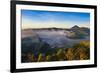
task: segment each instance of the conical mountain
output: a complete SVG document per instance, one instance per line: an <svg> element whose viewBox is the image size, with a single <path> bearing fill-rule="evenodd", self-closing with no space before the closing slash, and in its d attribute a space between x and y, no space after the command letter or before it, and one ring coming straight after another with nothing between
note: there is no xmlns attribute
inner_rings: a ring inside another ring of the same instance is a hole
<svg viewBox="0 0 100 73"><path fill-rule="evenodd" d="M80 29L80 27L76 25L71 28L72 29Z"/></svg>

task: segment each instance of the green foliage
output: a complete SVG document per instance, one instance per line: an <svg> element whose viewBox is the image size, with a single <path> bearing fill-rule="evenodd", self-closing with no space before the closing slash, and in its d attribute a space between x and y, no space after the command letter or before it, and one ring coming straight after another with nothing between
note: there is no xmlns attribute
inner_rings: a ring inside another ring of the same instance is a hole
<svg viewBox="0 0 100 73"><path fill-rule="evenodd" d="M51 60L51 56L49 55L46 56L46 61L50 61Z"/></svg>
<svg viewBox="0 0 100 73"><path fill-rule="evenodd" d="M74 49L72 48L68 48L68 50L67 50L65 55L68 61L69 60L73 60L74 58Z"/></svg>
<svg viewBox="0 0 100 73"><path fill-rule="evenodd" d="M91 58L90 57L90 43L86 41L83 41L79 43L72 47L76 49L74 51L75 55L75 58L78 59L83 60Z"/></svg>
<svg viewBox="0 0 100 73"><path fill-rule="evenodd" d="M57 55L57 59L63 61L61 60L65 60L65 51L63 49L59 49L56 55Z"/></svg>
<svg viewBox="0 0 100 73"><path fill-rule="evenodd" d="M39 51L39 52L36 56L34 53L30 52L26 54L24 53L22 56L22 61L25 62L38 62L53 61L62 61L67 60L65 61L70 60L85 60L90 59L90 42L88 41L84 41L80 42L76 44L73 44L75 45L70 48L65 48L67 49L63 48L54 48L51 50L49 50L47 51L48 46L46 43L43 47L43 45L41 45L37 47L41 47L41 51ZM47 46L45 46L46 44Z"/></svg>
<svg viewBox="0 0 100 73"><path fill-rule="evenodd" d="M34 60L34 54L30 53L28 53L27 56L28 61L31 62L29 61L33 62Z"/></svg>
<svg viewBox="0 0 100 73"><path fill-rule="evenodd" d="M43 60L43 54L40 53L38 57L38 62L44 61Z"/></svg>

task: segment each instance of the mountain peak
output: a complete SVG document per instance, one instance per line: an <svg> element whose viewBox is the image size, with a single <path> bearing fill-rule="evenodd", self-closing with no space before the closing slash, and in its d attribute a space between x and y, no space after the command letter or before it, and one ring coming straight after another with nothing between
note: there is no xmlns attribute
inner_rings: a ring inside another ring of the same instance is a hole
<svg viewBox="0 0 100 73"><path fill-rule="evenodd" d="M76 25L71 28L72 29L79 29L80 27Z"/></svg>

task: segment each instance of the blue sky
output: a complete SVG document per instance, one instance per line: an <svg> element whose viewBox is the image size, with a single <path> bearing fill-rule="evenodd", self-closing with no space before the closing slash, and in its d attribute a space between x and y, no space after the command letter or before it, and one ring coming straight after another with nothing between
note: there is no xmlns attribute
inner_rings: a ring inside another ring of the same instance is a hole
<svg viewBox="0 0 100 73"><path fill-rule="evenodd" d="M47 28L51 27L66 28L70 28L75 25L77 25L81 27L89 27L90 23L90 13L84 13L80 12L82 13L76 12L63 12L49 11L45 11L31 10L21 10L22 18L22 29L29 28Z"/></svg>

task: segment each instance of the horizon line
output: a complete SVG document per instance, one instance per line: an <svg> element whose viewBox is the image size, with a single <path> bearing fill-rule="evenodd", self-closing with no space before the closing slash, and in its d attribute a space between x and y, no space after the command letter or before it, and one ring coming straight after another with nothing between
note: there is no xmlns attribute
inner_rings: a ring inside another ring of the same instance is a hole
<svg viewBox="0 0 100 73"><path fill-rule="evenodd" d="M62 28L61 26L61 28L57 27L45 27L33 28L22 28L22 30L27 29L46 29L51 28L64 29L70 29L75 26L76 26L78 25L74 25L74 26L66 28ZM91 27L85 26L77 26L80 28L89 28Z"/></svg>

